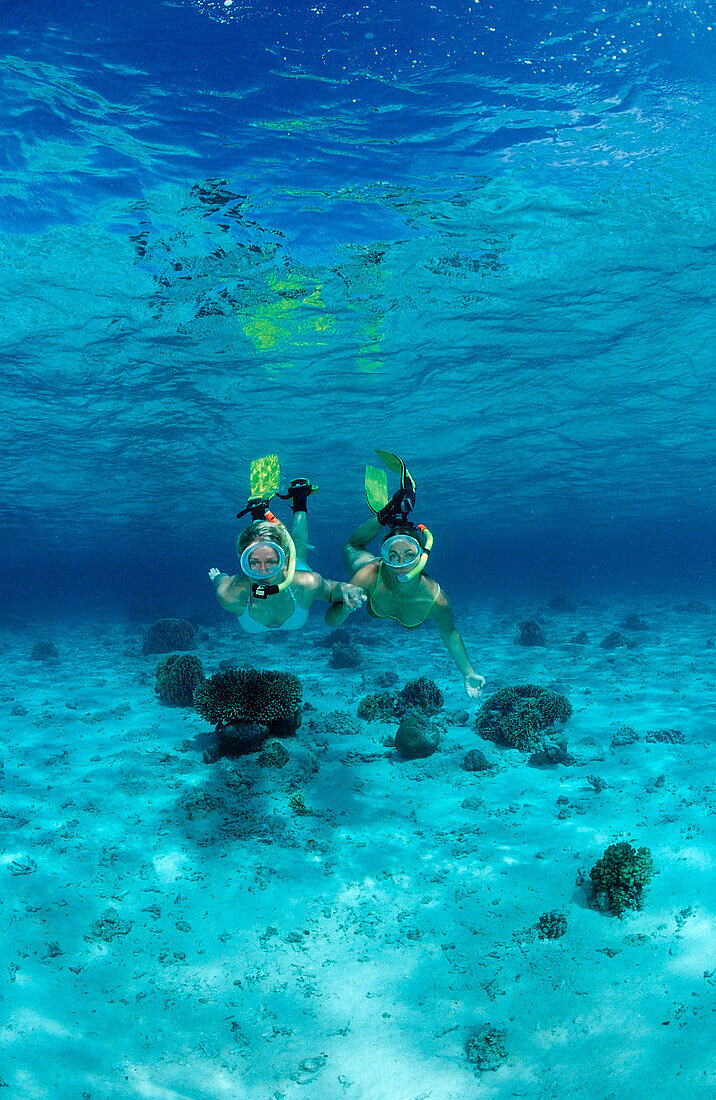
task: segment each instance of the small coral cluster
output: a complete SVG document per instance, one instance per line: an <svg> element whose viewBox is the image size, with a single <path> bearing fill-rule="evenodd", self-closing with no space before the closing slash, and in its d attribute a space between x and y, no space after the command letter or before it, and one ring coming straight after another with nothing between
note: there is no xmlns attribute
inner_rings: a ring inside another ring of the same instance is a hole
<svg viewBox="0 0 716 1100"><path fill-rule="evenodd" d="M196 646L196 633L191 623L186 620L165 618L159 620L149 627L143 639L142 651L143 655L167 653L174 651L182 651L193 650Z"/></svg>
<svg viewBox="0 0 716 1100"><path fill-rule="evenodd" d="M162 701L172 705L183 706L191 706L194 702L194 690L204 679L204 670L200 659L191 654L180 653L168 655L157 663L155 691Z"/></svg>
<svg viewBox="0 0 716 1100"><path fill-rule="evenodd" d="M352 669L359 668L362 663L362 654L358 647L349 642L337 642L332 646L330 662L331 667L341 669Z"/></svg>
<svg viewBox="0 0 716 1100"><path fill-rule="evenodd" d="M480 1030L468 1038L465 1045L465 1051L468 1062L480 1071L496 1071L508 1057L504 1044L506 1032L485 1024Z"/></svg>
<svg viewBox="0 0 716 1100"><path fill-rule="evenodd" d="M565 915L557 911L550 911L542 914L539 919L537 925L538 934L540 939L555 939L560 938L566 934L567 928L567 920Z"/></svg>
<svg viewBox="0 0 716 1100"><path fill-rule="evenodd" d="M269 740L264 743L258 758L259 765L266 768L274 768L278 769L284 767L289 759L289 754L282 742L278 740Z"/></svg>
<svg viewBox="0 0 716 1100"><path fill-rule="evenodd" d="M358 705L357 713L359 717L369 721L379 720L390 721L396 718L401 719L416 713L429 716L437 714L442 708L444 701L443 693L434 681L426 677L409 680L399 692L384 691L371 693L361 699Z"/></svg>
<svg viewBox="0 0 716 1100"><path fill-rule="evenodd" d="M372 692L362 698L358 703L357 712L358 717L368 721L390 721L395 717L396 693L386 692Z"/></svg>
<svg viewBox="0 0 716 1100"><path fill-rule="evenodd" d="M443 693L434 681L426 677L420 677L415 679L408 681L398 694L398 705L401 715L419 710L428 715L438 714L444 703Z"/></svg>
<svg viewBox="0 0 716 1100"><path fill-rule="evenodd" d="M231 725L237 723L249 723L268 726L273 722L291 717L300 710L302 699L302 686L299 678L290 673L250 668L230 668L215 673L196 688L194 695L194 704L200 715L211 724Z"/></svg>
<svg viewBox="0 0 716 1100"><path fill-rule="evenodd" d="M608 847L590 872L592 898L617 916L621 916L626 910L641 909L643 904L643 893L653 876L653 865L650 849L643 847L635 850L629 842L621 842Z"/></svg>
<svg viewBox="0 0 716 1100"><path fill-rule="evenodd" d="M546 646L547 642L543 629L535 619L529 619L520 623L520 631L515 643L524 646Z"/></svg>
<svg viewBox="0 0 716 1100"><path fill-rule="evenodd" d="M483 737L498 743L506 743L526 752L532 752L540 746L544 731L552 728L554 724L567 721L572 713L572 707L566 698L558 693L530 684L501 688L485 702L478 713L475 722L476 731Z"/></svg>

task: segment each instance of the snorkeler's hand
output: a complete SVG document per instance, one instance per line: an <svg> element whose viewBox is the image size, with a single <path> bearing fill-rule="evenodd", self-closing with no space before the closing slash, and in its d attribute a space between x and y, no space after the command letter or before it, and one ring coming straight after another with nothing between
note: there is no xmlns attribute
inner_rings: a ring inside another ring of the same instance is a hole
<svg viewBox="0 0 716 1100"><path fill-rule="evenodd" d="M222 576L221 571L215 567L211 567L208 574L212 583L215 583L218 577Z"/></svg>
<svg viewBox="0 0 716 1100"><path fill-rule="evenodd" d="M358 586L342 582L341 585L341 594L343 603L346 609L351 612L361 607L367 598L366 593Z"/></svg>
<svg viewBox="0 0 716 1100"><path fill-rule="evenodd" d="M472 698L478 698L485 684L485 680L482 676L472 673L465 677L464 683L468 695Z"/></svg>

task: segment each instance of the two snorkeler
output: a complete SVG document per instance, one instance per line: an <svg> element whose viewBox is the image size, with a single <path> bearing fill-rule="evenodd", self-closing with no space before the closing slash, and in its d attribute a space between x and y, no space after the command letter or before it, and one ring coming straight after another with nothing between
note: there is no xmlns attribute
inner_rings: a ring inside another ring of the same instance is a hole
<svg viewBox="0 0 716 1100"><path fill-rule="evenodd" d="M386 467L400 476L400 487L389 499L385 472L368 465L366 469L366 498L374 517L359 526L344 546L343 555L351 583L328 581L309 569L305 561L308 547L306 499L315 488L303 479L292 482L283 498L291 500L294 518L291 534L267 509L278 488L278 461L274 455L252 463L251 498L240 516L250 513L253 521L239 537L237 547L244 576L229 576L214 568L209 571L220 605L236 614L243 629L251 633L282 629L298 629L305 624L311 604L318 598L330 604L325 616L326 625L336 627L364 603L371 617L393 619L406 629L415 629L428 619L434 620L446 647L462 675L467 695L477 697L486 681L472 669L462 638L455 627L451 603L438 584L423 572L432 546L432 537L425 525L411 523L410 514L415 502L415 484L401 458L388 452L376 451ZM386 528L377 557L366 548Z"/></svg>

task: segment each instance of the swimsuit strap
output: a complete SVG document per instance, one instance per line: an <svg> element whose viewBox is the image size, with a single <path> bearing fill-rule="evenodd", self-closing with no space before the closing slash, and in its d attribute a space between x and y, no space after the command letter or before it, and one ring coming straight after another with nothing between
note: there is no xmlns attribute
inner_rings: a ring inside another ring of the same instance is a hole
<svg viewBox="0 0 716 1100"><path fill-rule="evenodd" d="M250 615L251 597L250 591L245 609L238 617L239 625L248 633L263 633L269 631L292 630L298 629L304 625L308 617L308 609L300 606L297 602L293 591L288 587L293 603L293 609L283 623L273 626L268 626L255 619Z"/></svg>
<svg viewBox="0 0 716 1100"><path fill-rule="evenodd" d="M382 567L384 563L380 559L376 583L373 593L368 599L368 605L367 609L372 616L378 618L390 618L397 622L406 629L413 629L422 624L427 618L435 604L440 594L441 590L438 582L434 581L436 586L436 590L432 600L421 619L416 624L405 625L396 615L382 615L375 612L372 605L373 596L376 592L382 576Z"/></svg>

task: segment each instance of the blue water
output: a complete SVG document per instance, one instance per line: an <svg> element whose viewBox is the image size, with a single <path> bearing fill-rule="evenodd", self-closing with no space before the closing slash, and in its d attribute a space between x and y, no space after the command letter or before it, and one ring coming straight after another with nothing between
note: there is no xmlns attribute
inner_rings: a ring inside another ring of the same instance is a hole
<svg viewBox="0 0 716 1100"><path fill-rule="evenodd" d="M13 1100L337 1100L508 1100L683 1100L713 1092L713 736L716 483L714 4L709 1L378 0L370 5L229 0L6 0L0 9L0 474L0 926L0 1087ZM342 580L341 543L367 513L362 479L376 447L401 453L418 481L415 518L435 534L429 571L447 594L486 696L506 685L537 682L570 697L569 756L545 769L476 736L476 709L432 622L411 633L357 611L349 620L358 666L337 668L320 606L302 632L246 636L216 602L207 569L237 570L234 548L252 457L277 452L285 480L308 476L320 489L308 502L313 568ZM141 654L145 627L159 616L191 615L207 676L227 660L294 671L304 684L304 720L283 771L264 768L255 754L212 762L201 755L215 734L192 708L168 707L155 696L157 656ZM435 676L445 694L441 750L428 760L400 761L391 724L357 719L358 698L388 682ZM609 844L626 839L652 847L656 872L644 910L623 923L589 907L589 872ZM466 1058L466 1036L485 1022L507 1032L508 1065L476 1076ZM536 919L550 911L568 915L564 941L537 940ZM524 619L537 616L547 645L515 646ZM492 770L466 772L465 752L484 747ZM40 661L35 643L54 644L58 657Z"/></svg>
<svg viewBox="0 0 716 1100"><path fill-rule="evenodd" d="M310 511L317 569L340 576L340 542L364 515L362 472L376 445L403 453L420 485L416 516L436 532L433 573L464 594L523 588L706 590L713 582L714 478L714 13L712 3L471 2L328 5L129 0L120 5L15 0L2 11L1 379L3 496L0 577L10 608L118 606L168 587L192 607L207 601L206 567L214 562L232 570L235 522L252 456L276 450L287 476L308 476L321 486Z"/></svg>

